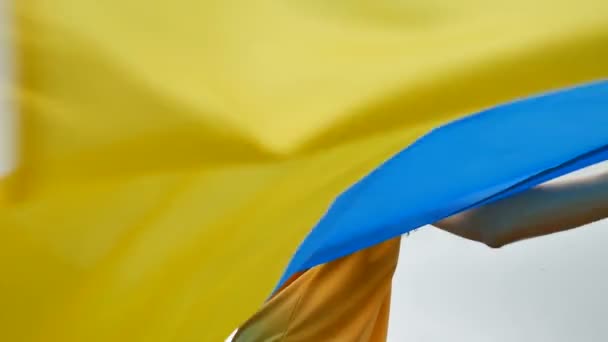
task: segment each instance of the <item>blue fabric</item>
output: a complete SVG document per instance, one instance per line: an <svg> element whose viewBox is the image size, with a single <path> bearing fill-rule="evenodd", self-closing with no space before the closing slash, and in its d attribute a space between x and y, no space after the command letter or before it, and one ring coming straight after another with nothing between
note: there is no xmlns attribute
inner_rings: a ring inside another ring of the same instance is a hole
<svg viewBox="0 0 608 342"><path fill-rule="evenodd" d="M313 229L297 250L279 283L277 288L295 273L358 251L467 209L483 205L520 192L546 181L598 162L608 159L608 81L602 81L504 105L456 121L432 131L382 165L338 197L327 213Z"/></svg>

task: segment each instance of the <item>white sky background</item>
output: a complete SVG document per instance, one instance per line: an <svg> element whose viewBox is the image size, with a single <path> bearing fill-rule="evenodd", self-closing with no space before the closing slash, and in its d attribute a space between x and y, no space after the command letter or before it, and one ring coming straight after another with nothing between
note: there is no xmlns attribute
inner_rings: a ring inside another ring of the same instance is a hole
<svg viewBox="0 0 608 342"><path fill-rule="evenodd" d="M582 228L522 242L498 249L491 249L480 244L455 237L450 234L428 226L415 232L404 240L397 272L394 280L389 337L390 342L441 342L445 341L488 342L608 342L608 221L604 220ZM608 162L584 170L570 177L608 170Z"/></svg>
<svg viewBox="0 0 608 342"><path fill-rule="evenodd" d="M399 267L395 276L389 337L390 342L441 342L445 341L488 342L526 341L541 342L596 342L608 341L608 294L608 220L581 229L523 242L495 250L458 238L434 228L424 228L410 235L403 243ZM15 138L15 118L6 98L10 67L8 67L6 1L0 0L0 174L5 172L14 164ZM594 168L608 170L608 163Z"/></svg>
<svg viewBox="0 0 608 342"><path fill-rule="evenodd" d="M9 108L10 105L8 100L9 88L9 84L10 60L8 51L6 47L9 45L9 35L8 28L9 19L7 14L8 4L7 0L0 0L0 174L7 172L7 169L14 164L14 155L15 147L13 143L16 139L14 135L15 129L15 118L12 112Z"/></svg>

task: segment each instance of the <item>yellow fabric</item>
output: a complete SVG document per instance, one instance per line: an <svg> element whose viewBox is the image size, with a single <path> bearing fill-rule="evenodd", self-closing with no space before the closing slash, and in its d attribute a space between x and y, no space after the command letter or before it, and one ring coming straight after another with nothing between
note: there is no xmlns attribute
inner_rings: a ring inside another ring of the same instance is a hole
<svg viewBox="0 0 608 342"><path fill-rule="evenodd" d="M373 342L385 342L387 337L392 278L397 265L400 243L400 237L385 242L304 272L277 293L252 317L241 327L231 342L261 342L278 341L285 342L308 341Z"/></svg>
<svg viewBox="0 0 608 342"><path fill-rule="evenodd" d="M318 0L183 0L167 1L15 0L17 82L15 94L22 127L18 170L0 182L0 341L220 341L264 301L299 242L338 193L389 156L437 125L509 99L608 76L608 2L603 0L476 1Z"/></svg>

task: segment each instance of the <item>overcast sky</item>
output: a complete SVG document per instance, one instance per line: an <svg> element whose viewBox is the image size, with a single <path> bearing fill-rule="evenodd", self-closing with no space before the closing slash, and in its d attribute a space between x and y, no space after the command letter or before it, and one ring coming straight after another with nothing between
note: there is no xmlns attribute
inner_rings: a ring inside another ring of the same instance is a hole
<svg viewBox="0 0 608 342"><path fill-rule="evenodd" d="M9 54L6 47L9 35L8 30L7 1L0 0L0 174L5 173L12 162L14 158L14 147L13 143L15 139L14 134L14 117L13 112L9 107L8 95L10 72Z"/></svg>
<svg viewBox="0 0 608 342"><path fill-rule="evenodd" d="M405 239L394 284L394 293L389 332L389 341L441 342L446 341L490 342L524 341L545 342L599 342L608 341L608 251L608 221L605 220L579 229L518 243L495 250L456 237L432 227L421 229ZM608 170L608 164L604 163L582 172L603 172Z"/></svg>

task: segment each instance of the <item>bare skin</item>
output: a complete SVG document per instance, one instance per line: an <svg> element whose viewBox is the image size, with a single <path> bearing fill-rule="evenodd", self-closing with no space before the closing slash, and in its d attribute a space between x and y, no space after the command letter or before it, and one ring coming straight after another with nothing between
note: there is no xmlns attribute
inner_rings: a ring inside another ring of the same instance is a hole
<svg viewBox="0 0 608 342"><path fill-rule="evenodd" d="M520 194L483 207L470 210L445 219L434 224L436 227L462 237L483 243L491 247L496 248L518 241L563 231L582 226L608 217L608 170L602 173L578 178L560 180L538 186Z"/></svg>

